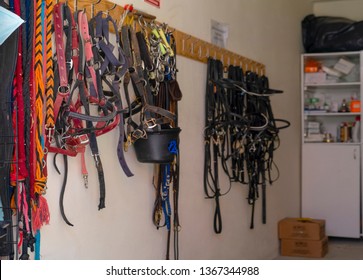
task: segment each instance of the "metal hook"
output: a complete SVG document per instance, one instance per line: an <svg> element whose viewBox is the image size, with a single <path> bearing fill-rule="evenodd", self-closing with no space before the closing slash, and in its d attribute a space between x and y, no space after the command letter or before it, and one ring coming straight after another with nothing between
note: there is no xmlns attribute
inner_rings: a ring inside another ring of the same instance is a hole
<svg viewBox="0 0 363 280"><path fill-rule="evenodd" d="M245 68L243 66L243 61L242 57L239 57L239 65L241 69Z"/></svg>
<svg viewBox="0 0 363 280"><path fill-rule="evenodd" d="M256 70L255 67L256 63L252 61L250 61L251 69L252 73L253 72Z"/></svg>
<svg viewBox="0 0 363 280"><path fill-rule="evenodd" d="M114 6L110 9L106 10L106 15L109 15L109 12L115 9L117 5L118 4L114 4Z"/></svg>
<svg viewBox="0 0 363 280"><path fill-rule="evenodd" d="M190 35L186 38L183 37L182 42L182 53L186 52L185 51L185 41L189 40L191 37L191 35Z"/></svg>
<svg viewBox="0 0 363 280"><path fill-rule="evenodd" d="M91 6L91 18L95 17L94 16L94 6L100 3L101 1L102 0L97 0L97 2L96 3L92 3Z"/></svg>
<svg viewBox="0 0 363 280"><path fill-rule="evenodd" d="M194 43L192 40L191 47L191 51L190 49L191 55L194 55Z"/></svg>
<svg viewBox="0 0 363 280"><path fill-rule="evenodd" d="M154 19L150 21L149 25L151 29L153 29L157 28L156 24Z"/></svg>
<svg viewBox="0 0 363 280"><path fill-rule="evenodd" d="M263 64L259 64L259 71L261 76L265 75L264 74L264 70L263 72L264 66Z"/></svg>
<svg viewBox="0 0 363 280"><path fill-rule="evenodd" d="M202 45L200 45L199 48L198 53L198 57L201 58L202 58Z"/></svg>
<svg viewBox="0 0 363 280"><path fill-rule="evenodd" d="M140 26L144 29L145 29L146 25L147 25L145 20L143 16L144 15L140 15L138 18L138 22Z"/></svg>

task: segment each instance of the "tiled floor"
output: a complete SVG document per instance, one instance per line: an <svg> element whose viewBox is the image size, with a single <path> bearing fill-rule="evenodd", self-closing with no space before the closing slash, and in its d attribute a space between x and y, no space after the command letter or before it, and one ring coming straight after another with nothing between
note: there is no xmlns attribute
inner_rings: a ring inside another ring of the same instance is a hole
<svg viewBox="0 0 363 280"><path fill-rule="evenodd" d="M356 239L338 238L334 238L330 237L328 245L328 252L326 256L319 259L326 260L363 260L363 239ZM315 258L292 257L279 256L276 260L302 260L313 259Z"/></svg>

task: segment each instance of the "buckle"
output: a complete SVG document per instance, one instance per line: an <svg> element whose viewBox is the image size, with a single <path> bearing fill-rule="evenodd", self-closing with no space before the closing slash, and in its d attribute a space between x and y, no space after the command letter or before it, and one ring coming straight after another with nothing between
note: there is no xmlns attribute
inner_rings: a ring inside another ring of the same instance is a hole
<svg viewBox="0 0 363 280"><path fill-rule="evenodd" d="M98 44L99 41L103 41L104 40L104 36L97 36L97 35L93 38Z"/></svg>
<svg viewBox="0 0 363 280"><path fill-rule="evenodd" d="M76 48L72 49L72 55L73 57L78 56L79 56L80 51L79 48Z"/></svg>
<svg viewBox="0 0 363 280"><path fill-rule="evenodd" d="M58 93L65 94L69 94L70 90L70 89L69 85L65 86L59 86L58 89Z"/></svg>
<svg viewBox="0 0 363 280"><path fill-rule="evenodd" d="M46 135L47 135L48 142L51 143L52 143L53 139L54 132L55 128L53 127L51 127L47 125L46 124L45 129L47 133Z"/></svg>
<svg viewBox="0 0 363 280"><path fill-rule="evenodd" d="M145 138L146 136L146 131L144 130L137 129L132 132L132 136L133 142L140 138Z"/></svg>
<svg viewBox="0 0 363 280"><path fill-rule="evenodd" d="M93 67L95 63L94 64L94 59L93 56L90 60L86 61L86 65L89 67Z"/></svg>
<svg viewBox="0 0 363 280"><path fill-rule="evenodd" d="M78 72L76 75L76 79L80 81L82 81L84 76L85 75L81 72Z"/></svg>
<svg viewBox="0 0 363 280"><path fill-rule="evenodd" d="M95 62L93 57L88 61L86 61L87 68L88 67L92 67L95 69L93 70L97 70L100 69L101 65L100 61Z"/></svg>
<svg viewBox="0 0 363 280"><path fill-rule="evenodd" d="M82 135L71 136L67 138L66 139L66 145L70 147L75 150L81 146L84 146L89 144L89 139L87 134L80 134Z"/></svg>
<svg viewBox="0 0 363 280"><path fill-rule="evenodd" d="M79 145L85 145L89 143L89 139L87 134L81 134L83 135L78 135L78 137L76 137L79 142Z"/></svg>
<svg viewBox="0 0 363 280"><path fill-rule="evenodd" d="M93 67L95 70L99 70L101 67L101 62L99 61L95 62L93 62Z"/></svg>
<svg viewBox="0 0 363 280"><path fill-rule="evenodd" d="M96 167L98 168L100 164L100 158L99 154L95 154L93 155Z"/></svg>
<svg viewBox="0 0 363 280"><path fill-rule="evenodd" d="M72 69L73 67L73 59L68 60L70 61L66 61L66 64L69 65L69 69Z"/></svg>
<svg viewBox="0 0 363 280"><path fill-rule="evenodd" d="M157 125L156 120L153 118L150 119L145 121L145 123L147 127L147 128L151 129L156 127Z"/></svg>

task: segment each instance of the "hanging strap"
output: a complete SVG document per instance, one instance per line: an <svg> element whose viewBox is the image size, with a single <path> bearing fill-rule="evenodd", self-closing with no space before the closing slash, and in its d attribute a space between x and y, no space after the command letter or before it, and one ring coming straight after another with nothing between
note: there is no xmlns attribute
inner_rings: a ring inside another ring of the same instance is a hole
<svg viewBox="0 0 363 280"><path fill-rule="evenodd" d="M90 142L90 146L97 170L98 174L100 192L100 196L98 208L100 210L105 208L105 182L103 169L101 159L99 155L98 144L97 145L96 135L93 129L93 124L91 120L86 120L86 125L88 129L91 129L89 136ZM88 23L86 14L82 11L78 13L78 24L80 31L80 35L86 57L86 62L93 58L92 50L91 41L88 30ZM78 83L79 93L86 115L90 115L89 104L86 96L86 92L82 78L82 73L81 68L83 71L84 66L80 64L79 68L80 70L77 75L79 77L77 81Z"/></svg>
<svg viewBox="0 0 363 280"><path fill-rule="evenodd" d="M43 1L37 0L35 7L35 51L34 65L35 85L35 124L35 151L36 157L35 168L34 185L35 199L33 207L34 211L33 230L38 231L43 224L49 224L49 216L48 207L45 198L42 197L46 190L46 177L43 170L44 164L44 154L43 121L43 109L44 91L43 64L43 43L42 20L41 14Z"/></svg>
<svg viewBox="0 0 363 280"><path fill-rule="evenodd" d="M54 21L55 43L56 47L57 59L59 78L59 86L54 104L54 116L55 120L57 120L60 108L63 102L65 102L68 100L70 89L68 82L68 76L66 64L65 49L63 38L63 14L62 10L63 10L64 3L60 2L54 6Z"/></svg>
<svg viewBox="0 0 363 280"><path fill-rule="evenodd" d="M54 76L53 67L52 46L53 24L52 17L53 19L53 0L46 0L46 33L45 40L46 44L45 49L46 69L45 67L46 79L45 93L46 99L45 132L45 146L44 157L45 163L44 170L46 176L47 174L47 160L48 148L53 140L54 130L55 126L54 113Z"/></svg>
<svg viewBox="0 0 363 280"><path fill-rule="evenodd" d="M214 230L219 235L222 231L222 223L219 198L221 196L219 184L218 161L218 143L213 130L213 134L208 133L205 129L205 149L204 172L204 191L207 198L215 198ZM215 121L216 99L218 96L217 87L211 82L219 78L218 65L217 67L218 62L212 59L208 59L207 85L206 100L206 118L205 116L206 128L211 126Z"/></svg>

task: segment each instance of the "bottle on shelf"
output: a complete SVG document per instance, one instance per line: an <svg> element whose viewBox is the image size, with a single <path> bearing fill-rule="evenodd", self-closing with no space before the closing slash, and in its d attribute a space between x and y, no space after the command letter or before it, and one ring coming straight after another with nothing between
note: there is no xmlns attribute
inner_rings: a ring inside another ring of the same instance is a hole
<svg viewBox="0 0 363 280"><path fill-rule="evenodd" d="M356 143L360 142L360 116L357 116L355 119L355 121L352 134L353 142Z"/></svg>
<svg viewBox="0 0 363 280"><path fill-rule="evenodd" d="M346 99L343 99L342 103L339 109L339 112L349 112L349 108L347 104Z"/></svg>

